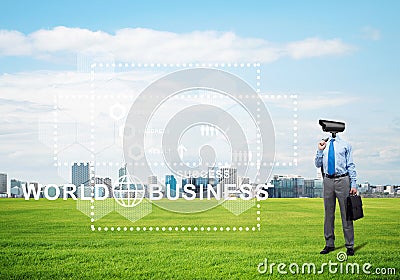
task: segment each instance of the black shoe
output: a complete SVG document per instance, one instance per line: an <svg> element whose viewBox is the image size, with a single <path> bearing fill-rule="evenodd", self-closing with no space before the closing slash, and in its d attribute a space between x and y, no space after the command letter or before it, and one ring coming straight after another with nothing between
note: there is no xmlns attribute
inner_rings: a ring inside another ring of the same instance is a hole
<svg viewBox="0 0 400 280"><path fill-rule="evenodd" d="M350 256L354 256L354 249L352 248L347 248L347 255Z"/></svg>
<svg viewBox="0 0 400 280"><path fill-rule="evenodd" d="M333 247L325 246L324 249L319 253L322 254L328 254L330 252L335 250L335 247Z"/></svg>

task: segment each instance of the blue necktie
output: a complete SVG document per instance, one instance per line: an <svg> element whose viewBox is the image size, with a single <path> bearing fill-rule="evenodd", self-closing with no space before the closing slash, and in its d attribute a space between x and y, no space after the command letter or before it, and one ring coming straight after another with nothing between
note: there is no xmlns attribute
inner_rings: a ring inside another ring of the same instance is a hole
<svg viewBox="0 0 400 280"><path fill-rule="evenodd" d="M328 156L328 174L330 175L334 175L335 173L335 156L334 143L335 139L331 139L330 142Z"/></svg>

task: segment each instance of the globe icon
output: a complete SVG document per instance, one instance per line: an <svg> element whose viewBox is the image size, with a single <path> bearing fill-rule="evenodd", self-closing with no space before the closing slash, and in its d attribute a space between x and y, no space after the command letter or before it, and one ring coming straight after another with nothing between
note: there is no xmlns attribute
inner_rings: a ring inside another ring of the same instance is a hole
<svg viewBox="0 0 400 280"><path fill-rule="evenodd" d="M145 195L145 191L144 184L140 182L140 180L136 177L132 177L128 175L125 175L120 177L113 186L113 197L117 203L124 207L133 207L137 205L141 202Z"/></svg>

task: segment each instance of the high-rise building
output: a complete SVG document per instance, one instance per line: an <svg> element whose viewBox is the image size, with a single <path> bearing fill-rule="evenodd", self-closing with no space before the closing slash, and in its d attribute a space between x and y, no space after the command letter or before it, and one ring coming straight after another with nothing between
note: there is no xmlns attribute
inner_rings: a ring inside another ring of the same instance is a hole
<svg viewBox="0 0 400 280"><path fill-rule="evenodd" d="M225 189L226 187L228 191L232 196L238 190L237 183L237 168L227 167L222 167L224 168L220 168L220 182L223 192L224 196L225 194ZM226 185L231 185L229 186L224 186Z"/></svg>
<svg viewBox="0 0 400 280"><path fill-rule="evenodd" d="M212 185L212 186L216 186L219 182L220 183L218 176L217 177L218 171L218 167L208 167L208 183Z"/></svg>
<svg viewBox="0 0 400 280"><path fill-rule="evenodd" d="M25 183L26 185L26 182L20 181L16 179L11 179L10 184L10 188L17 187L22 187Z"/></svg>
<svg viewBox="0 0 400 280"><path fill-rule="evenodd" d="M306 197L310 197L310 198L314 197L314 193L315 183L314 179L305 179L304 182L304 194Z"/></svg>
<svg viewBox="0 0 400 280"><path fill-rule="evenodd" d="M382 185L376 185L375 190L375 192L379 193L383 193L384 191L384 186Z"/></svg>
<svg viewBox="0 0 400 280"><path fill-rule="evenodd" d="M300 197L305 195L304 190L304 178L300 176L281 176L275 175L271 181L274 186L273 188L268 188L268 194L270 198L293 198Z"/></svg>
<svg viewBox="0 0 400 280"><path fill-rule="evenodd" d="M247 177L238 176L238 186L246 184L250 184L250 179L251 178Z"/></svg>
<svg viewBox="0 0 400 280"><path fill-rule="evenodd" d="M148 185L153 184L157 184L158 182L157 176L155 175L150 175L152 176L148 176Z"/></svg>
<svg viewBox="0 0 400 280"><path fill-rule="evenodd" d="M390 195L393 195L394 193L394 186L388 185L389 186L385 186L384 193L386 193Z"/></svg>
<svg viewBox="0 0 400 280"><path fill-rule="evenodd" d="M11 179L10 184L10 196L13 197L21 197L22 195L22 188L26 183L27 182L23 182L16 179Z"/></svg>
<svg viewBox="0 0 400 280"><path fill-rule="evenodd" d="M92 190L90 186L78 186L77 189L76 194L77 198L90 197L92 197ZM83 192L82 190L83 188Z"/></svg>
<svg viewBox="0 0 400 280"><path fill-rule="evenodd" d="M186 184L190 184L195 185L195 178L190 176L191 177L182 178L182 189ZM171 176L173 176L172 174Z"/></svg>
<svg viewBox="0 0 400 280"><path fill-rule="evenodd" d="M111 179L107 177L105 178L99 177L95 177L94 179L94 183L100 185L98 184L102 184L107 188L108 192L108 197L112 197L112 183ZM101 188L97 189L95 189L94 196L97 197L103 197L105 194L103 189ZM85 188L85 194L86 196L86 191L88 192L90 191L91 193L91 188Z"/></svg>
<svg viewBox="0 0 400 280"><path fill-rule="evenodd" d="M106 177L106 179L105 177L103 181L104 185L108 186L107 187L109 192L109 196L107 196L111 198L113 196L112 189L112 180L110 178Z"/></svg>
<svg viewBox="0 0 400 280"><path fill-rule="evenodd" d="M33 186L34 190L35 188L35 193L37 193L39 188L39 183L37 182L27 182L27 186ZM42 198L43 196L43 190L42 190L39 196L40 197ZM33 191L30 195L30 198L34 198Z"/></svg>
<svg viewBox="0 0 400 280"><path fill-rule="evenodd" d="M119 178L121 178L123 176L127 175L127 171L126 164L124 166L119 169Z"/></svg>
<svg viewBox="0 0 400 280"><path fill-rule="evenodd" d="M7 174L5 173L0 173L0 194L8 194L7 178Z"/></svg>
<svg viewBox="0 0 400 280"><path fill-rule="evenodd" d="M314 180L314 197L323 197L323 180L321 179L318 179Z"/></svg>
<svg viewBox="0 0 400 280"><path fill-rule="evenodd" d="M103 183L107 186L112 187L112 182L111 178L107 177L106 176L103 180Z"/></svg>
<svg viewBox="0 0 400 280"><path fill-rule="evenodd" d="M358 188L359 193L366 193L371 191L371 188L369 183L367 182L360 184Z"/></svg>
<svg viewBox="0 0 400 280"><path fill-rule="evenodd" d="M224 167L220 168L220 181L221 185L224 184L237 184L237 168L227 167Z"/></svg>
<svg viewBox="0 0 400 280"><path fill-rule="evenodd" d="M89 186L91 182L90 181L90 164L88 163L74 163L72 167L72 184L73 184L77 187L78 187L82 184L85 186Z"/></svg>
<svg viewBox="0 0 400 280"><path fill-rule="evenodd" d="M194 184L196 188L195 190L196 194L196 197L200 197L200 193L203 192L203 197L205 197L207 193L208 183L209 185L208 177L196 177L198 178L194 178ZM201 188L201 184L202 186L202 191Z"/></svg>
<svg viewBox="0 0 400 280"><path fill-rule="evenodd" d="M104 179L100 177L95 177L95 181L94 179L95 183L96 184L103 184L104 183Z"/></svg>
<svg viewBox="0 0 400 280"><path fill-rule="evenodd" d="M166 175L165 180L165 186L167 189L169 184L170 192L171 196L174 197L176 196L176 192L177 182L174 176L175 175Z"/></svg>

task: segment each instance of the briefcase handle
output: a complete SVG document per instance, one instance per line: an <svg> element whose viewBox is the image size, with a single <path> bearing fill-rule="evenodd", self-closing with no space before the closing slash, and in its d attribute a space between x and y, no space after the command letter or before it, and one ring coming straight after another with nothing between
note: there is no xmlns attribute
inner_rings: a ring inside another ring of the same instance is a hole
<svg viewBox="0 0 400 280"><path fill-rule="evenodd" d="M351 194L349 191L349 196L354 196L354 197L358 196L357 192L356 194Z"/></svg>

